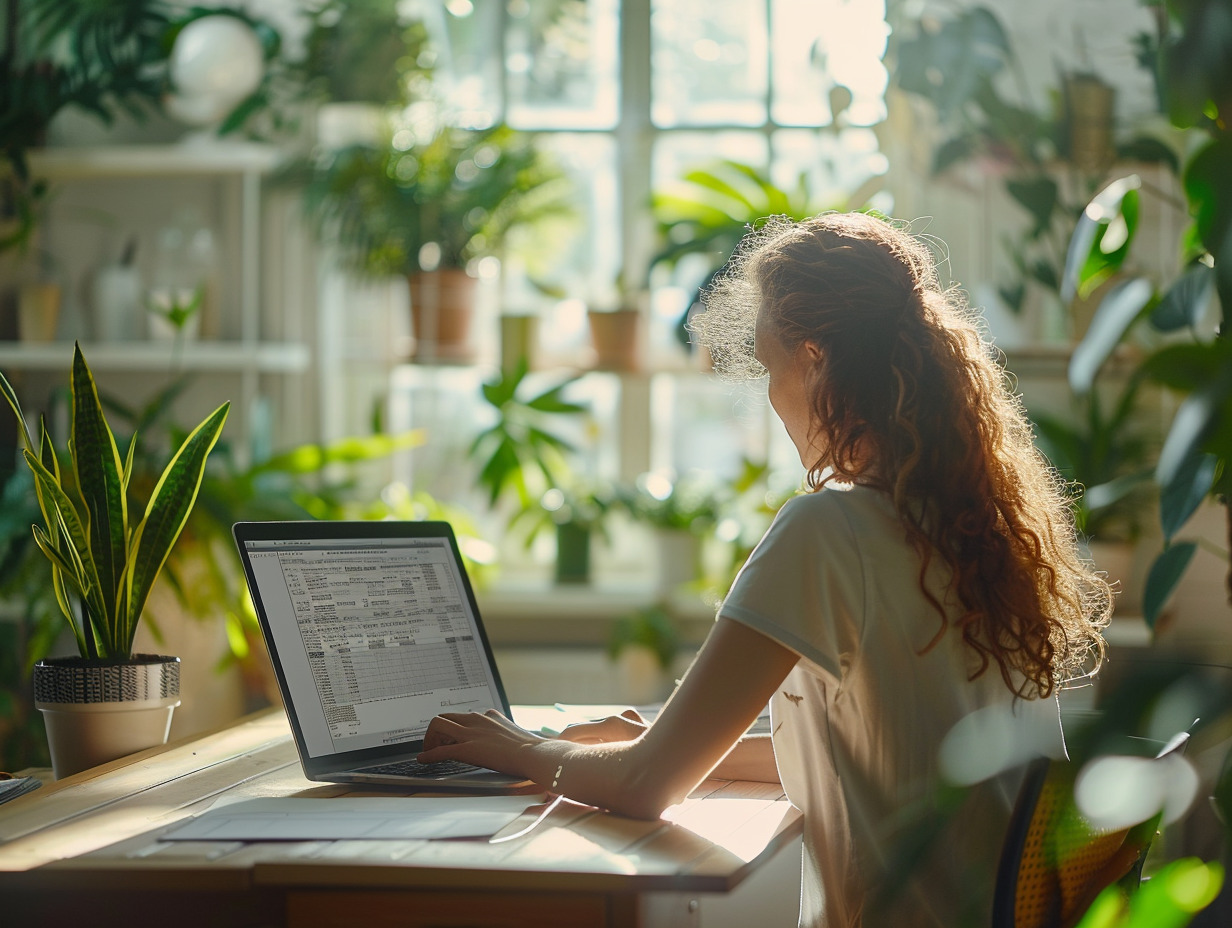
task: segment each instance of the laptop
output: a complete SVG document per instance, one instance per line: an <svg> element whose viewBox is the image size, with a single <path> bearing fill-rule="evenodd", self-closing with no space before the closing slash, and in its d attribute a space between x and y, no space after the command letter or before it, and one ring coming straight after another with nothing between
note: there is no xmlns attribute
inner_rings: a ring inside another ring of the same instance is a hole
<svg viewBox="0 0 1232 928"><path fill-rule="evenodd" d="M430 720L440 713L497 710L509 715L510 710L452 528L448 523L427 521L302 522L235 523L234 534L259 622L276 675L305 776L315 781L461 789L499 790L526 784L526 780L463 764L420 765L415 760Z"/></svg>

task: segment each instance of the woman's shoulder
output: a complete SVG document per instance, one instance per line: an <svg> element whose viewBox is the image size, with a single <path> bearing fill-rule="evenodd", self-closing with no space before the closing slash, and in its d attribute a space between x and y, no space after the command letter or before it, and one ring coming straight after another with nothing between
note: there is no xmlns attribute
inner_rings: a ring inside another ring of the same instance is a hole
<svg viewBox="0 0 1232 928"><path fill-rule="evenodd" d="M812 540L814 544L850 546L866 544L874 538L886 534L897 537L901 534L901 523L888 495L881 491L865 487L829 487L792 497L782 506L768 535L800 541Z"/></svg>
<svg viewBox="0 0 1232 928"><path fill-rule="evenodd" d="M853 520L864 523L870 520L898 519L889 495L883 491L864 486L830 485L814 492L804 493L791 498L780 508L779 519L803 520L829 517Z"/></svg>

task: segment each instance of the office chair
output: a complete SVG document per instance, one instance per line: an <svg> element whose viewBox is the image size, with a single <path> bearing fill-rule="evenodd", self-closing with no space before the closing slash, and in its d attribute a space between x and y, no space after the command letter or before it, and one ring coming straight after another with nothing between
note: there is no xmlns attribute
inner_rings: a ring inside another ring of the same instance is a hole
<svg viewBox="0 0 1232 928"><path fill-rule="evenodd" d="M1162 812L1132 827L1106 831L1094 830L1080 815L1074 803L1075 765L1069 761L1040 758L1029 765L1011 817L998 868L993 905L992 928L1069 928L1080 920L1099 893L1116 882L1129 894L1139 885L1143 860L1157 830ZM1181 750L1189 735L1184 734L1170 741L1159 757Z"/></svg>

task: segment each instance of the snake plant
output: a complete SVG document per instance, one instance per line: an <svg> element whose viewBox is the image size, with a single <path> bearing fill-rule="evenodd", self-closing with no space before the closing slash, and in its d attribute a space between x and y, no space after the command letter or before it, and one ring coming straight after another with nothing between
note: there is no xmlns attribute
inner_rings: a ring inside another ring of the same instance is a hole
<svg viewBox="0 0 1232 928"><path fill-rule="evenodd" d="M207 459L219 437L229 410L229 402L219 407L187 436L163 471L139 519L129 512L129 487L135 443L130 443L127 459L122 462L113 432L104 416L94 379L78 344L75 348L71 379L72 413L69 452L71 472L63 471L44 422L40 419L38 446L31 439L16 393L1 373L0 388L20 422L24 457L35 478L35 492L45 525L32 525L36 543L51 562L53 590L60 608L71 627L82 658L122 661L130 658L134 635L150 592L196 501Z"/></svg>

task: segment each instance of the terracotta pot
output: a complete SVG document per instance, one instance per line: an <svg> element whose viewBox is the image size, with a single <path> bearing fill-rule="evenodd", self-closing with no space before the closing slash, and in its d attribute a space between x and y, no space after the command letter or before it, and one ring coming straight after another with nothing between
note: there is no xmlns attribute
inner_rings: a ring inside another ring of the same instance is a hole
<svg viewBox="0 0 1232 928"><path fill-rule="evenodd" d="M471 331L475 307L477 280L460 269L443 269L408 276L412 319L412 331L415 341L415 360L423 363L442 362L466 363L472 360Z"/></svg>
<svg viewBox="0 0 1232 928"><path fill-rule="evenodd" d="M42 712L47 731L54 775L57 779L166 742L174 708L180 704L180 658L139 653L127 661L101 661L75 657L43 659L33 667L33 683L36 707Z"/></svg>
<svg viewBox="0 0 1232 928"><path fill-rule="evenodd" d="M642 313L635 309L622 309L613 311L588 311L588 318L592 341L596 357L594 367L599 370L628 372L640 370L641 365L642 347L641 343Z"/></svg>
<svg viewBox="0 0 1232 928"><path fill-rule="evenodd" d="M1064 81L1070 139L1070 157L1075 166L1087 173L1099 173L1107 169L1115 155L1113 140L1113 124L1116 89L1093 75L1071 75Z"/></svg>
<svg viewBox="0 0 1232 928"><path fill-rule="evenodd" d="M509 314L500 316L501 348L501 364L502 370L510 371L515 369L520 361L524 359L531 370L536 369L538 365L538 316Z"/></svg>
<svg viewBox="0 0 1232 928"><path fill-rule="evenodd" d="M61 306L61 290L58 284L47 282L27 284L21 288L18 301L18 330L21 341L40 343L55 341Z"/></svg>

